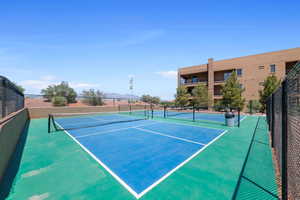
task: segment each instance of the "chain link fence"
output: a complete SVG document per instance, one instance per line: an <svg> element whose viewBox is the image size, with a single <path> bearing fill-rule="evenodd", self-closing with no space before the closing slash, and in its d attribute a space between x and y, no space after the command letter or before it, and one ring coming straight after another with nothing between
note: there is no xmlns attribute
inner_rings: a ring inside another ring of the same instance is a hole
<svg viewBox="0 0 300 200"><path fill-rule="evenodd" d="M0 77L0 119L5 117L11 113L15 112L23 108L24 106L24 94L17 88L15 84L14 84L5 77L1 76Z"/></svg>
<svg viewBox="0 0 300 200"><path fill-rule="evenodd" d="M269 124L269 128L271 132L272 146L274 149L276 158L279 165L281 176L282 199L300 200L300 63L297 63L291 71L290 71L281 85L267 100L267 119Z"/></svg>

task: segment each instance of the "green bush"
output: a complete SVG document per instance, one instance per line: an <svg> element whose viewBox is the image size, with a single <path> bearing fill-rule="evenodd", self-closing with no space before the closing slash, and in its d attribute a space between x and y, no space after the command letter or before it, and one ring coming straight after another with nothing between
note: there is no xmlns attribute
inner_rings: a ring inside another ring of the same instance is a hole
<svg viewBox="0 0 300 200"><path fill-rule="evenodd" d="M51 101L52 101L53 106L66 106L67 105L67 101L66 97L58 96L54 96L56 97L53 97Z"/></svg>
<svg viewBox="0 0 300 200"><path fill-rule="evenodd" d="M76 103L76 99L77 95L74 89L70 87L68 83L64 81L57 85L50 85L45 89L44 89L40 92L42 93L44 98L48 101L52 100L53 98L57 96L64 97L67 99L67 103Z"/></svg>
<svg viewBox="0 0 300 200"><path fill-rule="evenodd" d="M257 100L250 100L247 105L248 112L251 114L260 112L262 106L261 103Z"/></svg>
<svg viewBox="0 0 300 200"><path fill-rule="evenodd" d="M82 93L83 98L83 102L89 105L94 106L100 106L104 104L103 99L103 95L104 97L103 93L98 90L95 91L94 89L89 89L91 90L84 90Z"/></svg>
<svg viewBox="0 0 300 200"><path fill-rule="evenodd" d="M151 104L159 104L161 100L160 99L159 97L147 95L142 95L140 100L143 102Z"/></svg>
<svg viewBox="0 0 300 200"><path fill-rule="evenodd" d="M225 107L223 106L221 101L218 101L214 103L213 110L216 111L220 112L225 110Z"/></svg>

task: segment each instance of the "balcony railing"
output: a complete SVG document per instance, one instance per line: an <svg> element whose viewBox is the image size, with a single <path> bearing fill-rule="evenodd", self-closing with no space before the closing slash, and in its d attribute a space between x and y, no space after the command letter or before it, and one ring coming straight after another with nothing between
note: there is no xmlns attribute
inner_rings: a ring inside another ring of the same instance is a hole
<svg viewBox="0 0 300 200"><path fill-rule="evenodd" d="M194 79L194 81L190 80L187 80L181 83L184 85L196 84L201 83L207 83L207 80L199 80L195 81Z"/></svg>
<svg viewBox="0 0 300 200"><path fill-rule="evenodd" d="M226 81L223 79L221 80L214 80L214 83L222 83Z"/></svg>
<svg viewBox="0 0 300 200"><path fill-rule="evenodd" d="M215 95L213 96L222 96L222 94L218 92L213 94Z"/></svg>

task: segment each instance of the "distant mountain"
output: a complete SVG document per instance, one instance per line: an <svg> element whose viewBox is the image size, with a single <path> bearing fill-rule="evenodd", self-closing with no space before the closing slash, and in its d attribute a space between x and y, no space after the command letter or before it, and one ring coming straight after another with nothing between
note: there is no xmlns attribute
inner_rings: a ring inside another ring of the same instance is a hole
<svg viewBox="0 0 300 200"><path fill-rule="evenodd" d="M44 95L36 94L25 94L25 98L42 98L43 96Z"/></svg>
<svg viewBox="0 0 300 200"><path fill-rule="evenodd" d="M127 94L110 93L105 93L104 96L104 98L111 99L115 98L116 99L126 99L139 100L140 98L139 96Z"/></svg>

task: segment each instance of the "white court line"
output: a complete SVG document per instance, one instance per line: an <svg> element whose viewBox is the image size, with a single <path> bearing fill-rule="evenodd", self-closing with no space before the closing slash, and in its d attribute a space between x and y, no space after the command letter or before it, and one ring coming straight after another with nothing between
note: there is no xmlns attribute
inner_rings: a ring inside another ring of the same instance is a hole
<svg viewBox="0 0 300 200"><path fill-rule="evenodd" d="M189 126L201 128L210 129L218 130L222 130L224 129L216 128L206 127L194 125L195 124L188 124L182 123L172 122L174 121L170 122L166 121L153 120L151 121L156 121L160 123L173 124L185 126ZM190 122L194 123L198 123L196 122L190 121Z"/></svg>
<svg viewBox="0 0 300 200"><path fill-rule="evenodd" d="M243 120L247 118L247 115L244 115L243 119L240 120L241 123Z"/></svg>
<svg viewBox="0 0 300 200"><path fill-rule="evenodd" d="M153 188L164 180L180 168L185 164L195 157L201 152L214 142L217 140L227 132L227 130L225 130L225 131L215 138L202 148L196 152L191 156L176 167L170 171L161 178L155 182L142 192L138 194L139 197L143 196L145 194Z"/></svg>
<svg viewBox="0 0 300 200"><path fill-rule="evenodd" d="M122 185L134 196L138 199L140 196L128 185L118 176L107 166L101 161L92 153L83 145L74 137L67 131L65 130L63 131L72 139L85 151L97 162L106 170ZM62 128L63 127L59 125L61 124L56 124Z"/></svg>
<svg viewBox="0 0 300 200"><path fill-rule="evenodd" d="M173 136L166 134L154 131L141 128L135 127L134 129L140 130L142 131L151 133L167 137L183 141L190 143L198 144L199 145L203 145L203 146L207 144L197 142L190 140L174 136Z"/></svg>
<svg viewBox="0 0 300 200"><path fill-rule="evenodd" d="M196 152L191 156L181 163L158 180L148 187L145 190L138 194L117 175L107 166L101 161L92 153L86 148L74 137L69 133L67 132L69 131L64 130L65 133L72 139L97 162L105 169L122 185L135 197L138 199L164 180L180 168L195 157L210 145L217 140L227 132L229 132L226 130L224 131L218 136L208 143L203 147ZM56 122L55 123L63 129L61 125ZM194 126L200 128L202 128L199 126ZM218 129L216 130L220 130L222 129Z"/></svg>
<svg viewBox="0 0 300 200"><path fill-rule="evenodd" d="M115 132L117 131L130 129L135 128L141 127L149 125L157 124L157 122L154 123L141 125L135 126L131 126L117 129L113 129L105 131L99 132L94 133L80 136L74 137L77 138L82 138L91 136L98 135L106 133Z"/></svg>

